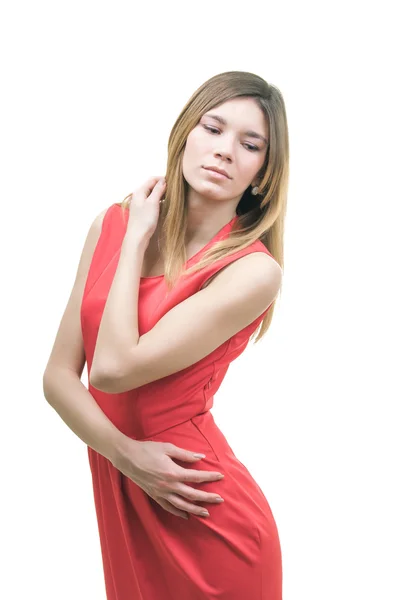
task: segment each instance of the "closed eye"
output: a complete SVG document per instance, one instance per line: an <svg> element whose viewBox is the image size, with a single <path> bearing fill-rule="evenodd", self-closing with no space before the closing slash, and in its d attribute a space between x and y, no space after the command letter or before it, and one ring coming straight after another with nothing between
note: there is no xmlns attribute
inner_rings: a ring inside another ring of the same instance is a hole
<svg viewBox="0 0 401 600"><path fill-rule="evenodd" d="M211 126L205 125L202 126L212 134L219 133L220 131L219 129ZM257 147L247 143L244 143L245 147L246 145L250 151L259 151L261 150Z"/></svg>

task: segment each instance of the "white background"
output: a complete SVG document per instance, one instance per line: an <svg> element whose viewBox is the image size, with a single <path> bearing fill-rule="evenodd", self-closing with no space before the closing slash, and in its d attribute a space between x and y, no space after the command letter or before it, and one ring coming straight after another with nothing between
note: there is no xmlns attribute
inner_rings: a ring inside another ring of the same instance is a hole
<svg viewBox="0 0 401 600"><path fill-rule="evenodd" d="M400 98L396 40L399 35L394 3L318 2L142 4L80 0L3 3L1 10L1 209L2 306L1 533L2 570L0 596L6 600L37 598L44 600L105 600L104 581L86 445L70 430L43 397L42 376L71 289L86 233L96 214L120 200L151 175L164 175L169 131L188 98L207 78L227 70L252 71L280 88L286 103L290 137L290 184L285 237L284 284L269 333L233 363L215 399L214 416L240 460L245 463L267 496L278 526L283 554L284 600L397 600L401 599L400 426L397 409L400 402L399 229Z"/></svg>

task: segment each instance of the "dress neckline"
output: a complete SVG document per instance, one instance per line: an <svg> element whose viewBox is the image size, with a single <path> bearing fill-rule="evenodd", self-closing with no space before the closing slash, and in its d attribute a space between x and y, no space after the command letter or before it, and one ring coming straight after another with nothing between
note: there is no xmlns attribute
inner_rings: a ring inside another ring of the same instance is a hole
<svg viewBox="0 0 401 600"><path fill-rule="evenodd" d="M186 270L192 262L202 253L207 250L218 237L219 237L235 223L238 218L238 215L235 215L232 219L221 228L213 237L210 241L195 254L186 261L185 266ZM151 280L155 280L159 279L164 278L164 273L156 276L140 277L141 281Z"/></svg>

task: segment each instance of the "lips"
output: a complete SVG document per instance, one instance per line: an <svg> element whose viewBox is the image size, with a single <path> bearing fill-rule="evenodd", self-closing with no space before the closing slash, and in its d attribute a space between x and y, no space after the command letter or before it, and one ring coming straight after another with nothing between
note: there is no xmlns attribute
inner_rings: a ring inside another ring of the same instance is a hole
<svg viewBox="0 0 401 600"><path fill-rule="evenodd" d="M226 177L230 179L229 175L228 174L225 170L217 168L218 167L202 167L205 169L209 171L215 172Z"/></svg>

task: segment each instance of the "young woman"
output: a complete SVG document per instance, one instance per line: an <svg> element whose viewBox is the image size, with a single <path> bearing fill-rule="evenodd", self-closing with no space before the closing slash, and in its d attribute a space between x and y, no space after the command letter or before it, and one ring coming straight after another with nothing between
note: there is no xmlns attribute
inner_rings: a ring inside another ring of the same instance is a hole
<svg viewBox="0 0 401 600"><path fill-rule="evenodd" d="M112 204L95 218L86 239L75 282L44 375L44 396L66 423L88 446L108 600L282 600L282 560L277 528L267 499L244 465L239 461L212 417L213 399L231 362L243 352L252 335L259 329L259 341L269 327L282 280L284 215L286 210L289 162L288 133L284 101L278 89L252 73L226 72L209 79L194 93L180 114L170 134L166 178L153 177L120 204ZM88 389L79 381L86 361L88 370Z"/></svg>

